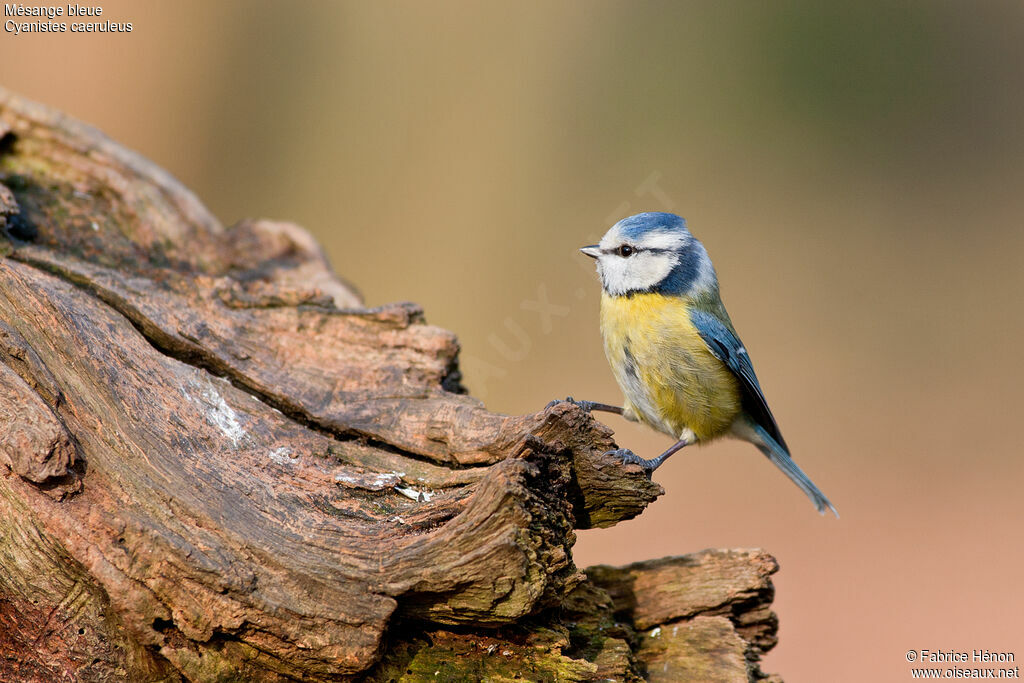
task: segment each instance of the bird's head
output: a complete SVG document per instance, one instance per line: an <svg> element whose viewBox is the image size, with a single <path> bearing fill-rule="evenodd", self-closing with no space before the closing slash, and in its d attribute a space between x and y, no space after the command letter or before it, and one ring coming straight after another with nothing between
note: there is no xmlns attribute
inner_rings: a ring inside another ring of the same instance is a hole
<svg viewBox="0 0 1024 683"><path fill-rule="evenodd" d="M623 219L610 228L598 244L581 248L581 252L597 260L597 270L605 292L613 296L627 296L638 293L653 292L676 296L693 295L717 288L717 279L712 264L702 244L690 234L683 219L671 213L646 212Z"/></svg>

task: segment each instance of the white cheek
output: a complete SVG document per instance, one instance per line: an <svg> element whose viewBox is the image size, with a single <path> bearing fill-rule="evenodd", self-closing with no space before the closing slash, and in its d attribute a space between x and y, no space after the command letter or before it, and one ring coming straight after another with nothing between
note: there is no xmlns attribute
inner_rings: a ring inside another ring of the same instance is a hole
<svg viewBox="0 0 1024 683"><path fill-rule="evenodd" d="M644 290L655 286L668 276L678 261L676 255L642 252L633 257L623 258L612 255L602 257L600 265L601 278L605 289L611 295L621 295L631 291Z"/></svg>

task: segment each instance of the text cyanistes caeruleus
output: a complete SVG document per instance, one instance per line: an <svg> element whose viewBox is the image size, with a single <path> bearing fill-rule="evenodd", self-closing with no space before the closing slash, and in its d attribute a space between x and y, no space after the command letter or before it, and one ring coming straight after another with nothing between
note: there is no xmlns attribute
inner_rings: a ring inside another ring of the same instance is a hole
<svg viewBox="0 0 1024 683"><path fill-rule="evenodd" d="M603 291L601 303L601 328L606 355L624 397L623 408L592 402L573 402L588 409L619 413L629 420L642 422L678 440L674 445L657 457L646 461L625 448L614 452L627 462L638 464L650 473L674 453L688 445L730 434L753 444L809 496L820 512L836 509L792 459L759 384L750 359L733 326L720 297L717 276L704 246L690 234L683 219L673 214L653 212L632 216L615 224L596 245L584 247L580 251L596 260Z"/></svg>

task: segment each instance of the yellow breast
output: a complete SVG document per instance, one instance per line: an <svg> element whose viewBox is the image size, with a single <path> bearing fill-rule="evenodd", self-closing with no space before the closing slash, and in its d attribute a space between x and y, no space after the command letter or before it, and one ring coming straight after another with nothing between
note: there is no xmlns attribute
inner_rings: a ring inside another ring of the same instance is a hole
<svg viewBox="0 0 1024 683"><path fill-rule="evenodd" d="M625 408L643 422L678 439L686 429L693 430L699 440L706 441L726 432L741 408L738 380L710 351L689 318L687 299L656 294L638 294L628 297L614 297L604 293L601 305L601 327L606 355L625 397Z"/></svg>

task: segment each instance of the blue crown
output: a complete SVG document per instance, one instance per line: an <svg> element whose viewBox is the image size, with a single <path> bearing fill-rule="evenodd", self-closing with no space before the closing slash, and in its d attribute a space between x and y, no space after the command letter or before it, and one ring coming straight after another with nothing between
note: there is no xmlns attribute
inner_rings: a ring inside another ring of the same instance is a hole
<svg viewBox="0 0 1024 683"><path fill-rule="evenodd" d="M622 236L632 239L637 239L652 231L676 231L688 233L685 220L675 214L664 212L645 212L628 217L618 222Z"/></svg>

